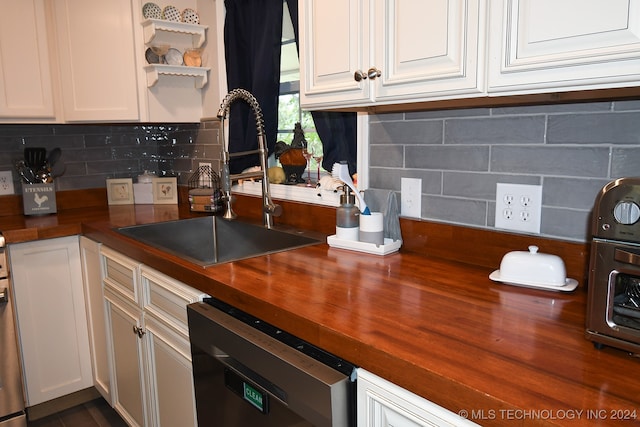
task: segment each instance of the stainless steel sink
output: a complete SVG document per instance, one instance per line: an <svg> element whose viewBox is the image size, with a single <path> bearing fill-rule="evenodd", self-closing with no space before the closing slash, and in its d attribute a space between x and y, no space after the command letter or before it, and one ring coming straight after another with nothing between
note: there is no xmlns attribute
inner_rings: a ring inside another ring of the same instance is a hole
<svg viewBox="0 0 640 427"><path fill-rule="evenodd" d="M321 240L299 233L292 233L238 221L230 221L212 216L116 228L119 233L197 264L205 266L254 257L320 243Z"/></svg>

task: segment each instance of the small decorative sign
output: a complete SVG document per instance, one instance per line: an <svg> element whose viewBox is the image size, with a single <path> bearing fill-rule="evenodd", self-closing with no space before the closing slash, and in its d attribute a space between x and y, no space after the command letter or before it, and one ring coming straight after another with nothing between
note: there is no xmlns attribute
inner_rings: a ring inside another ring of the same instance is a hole
<svg viewBox="0 0 640 427"><path fill-rule="evenodd" d="M55 188L53 183L45 183L41 184L22 184L24 215L39 215L55 213L57 212L56 198Z"/></svg>
<svg viewBox="0 0 640 427"><path fill-rule="evenodd" d="M177 184L177 179L174 177L154 177L152 180L152 184L153 204L177 204L178 200L177 193L178 193Z"/></svg>
<svg viewBox="0 0 640 427"><path fill-rule="evenodd" d="M133 204L134 200L133 183L131 178L125 178L121 179L106 179L108 202L109 205L120 205Z"/></svg>

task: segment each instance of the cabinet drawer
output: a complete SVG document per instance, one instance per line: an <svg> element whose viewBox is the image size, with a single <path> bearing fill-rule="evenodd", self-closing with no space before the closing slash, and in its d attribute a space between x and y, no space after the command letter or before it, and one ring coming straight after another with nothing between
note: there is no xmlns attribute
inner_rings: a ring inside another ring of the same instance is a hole
<svg viewBox="0 0 640 427"><path fill-rule="evenodd" d="M186 305L200 300L207 295L191 287L144 265L141 268L141 279L143 291L143 307L145 311L177 328L182 331L188 331Z"/></svg>
<svg viewBox="0 0 640 427"><path fill-rule="evenodd" d="M104 281L105 285L110 287L136 304L140 303L138 279L138 271L140 264L131 259L116 252L104 246L101 251L102 257L104 276Z"/></svg>

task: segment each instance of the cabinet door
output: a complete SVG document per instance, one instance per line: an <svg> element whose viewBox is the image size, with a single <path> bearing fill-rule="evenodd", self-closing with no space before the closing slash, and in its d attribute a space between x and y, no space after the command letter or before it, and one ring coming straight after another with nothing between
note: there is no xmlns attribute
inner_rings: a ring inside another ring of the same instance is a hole
<svg viewBox="0 0 640 427"><path fill-rule="evenodd" d="M491 0L491 12L489 92L516 90L523 92L539 92L557 90L593 89L601 87L617 87L637 85L640 79L640 0Z"/></svg>
<svg viewBox="0 0 640 427"><path fill-rule="evenodd" d="M375 0L375 60L371 63L380 70L381 76L370 83L376 85L375 98L378 103L403 100L450 98L464 94L481 94L484 90L483 73L479 71L479 64L483 65L486 12L485 3L478 0Z"/></svg>
<svg viewBox="0 0 640 427"><path fill-rule="evenodd" d="M166 426L191 426L196 427L197 423L190 348L188 337L175 330L154 317L147 315L145 319L145 337L148 350L148 381L150 391L153 395L150 399L152 403L151 410L152 416L151 425Z"/></svg>
<svg viewBox="0 0 640 427"><path fill-rule="evenodd" d="M128 0L56 0L53 4L55 17L60 65L65 121L136 121L140 118L138 104L133 20L132 15L132 6L138 3Z"/></svg>
<svg viewBox="0 0 640 427"><path fill-rule="evenodd" d="M317 106L366 104L373 100L372 87L367 80L356 81L353 76L356 71L364 72L373 65L369 63L371 57L369 27L370 0L301 0L299 4L300 46L300 98L303 108Z"/></svg>
<svg viewBox="0 0 640 427"><path fill-rule="evenodd" d="M357 383L357 427L411 427L434 426L476 426L478 425L462 417L455 413L437 405L359 367L357 374L358 378Z"/></svg>
<svg viewBox="0 0 640 427"><path fill-rule="evenodd" d="M152 425L146 422L147 415L144 391L143 360L143 352L142 341L137 331L142 330L142 314L138 307L122 299L108 287L105 287L105 293L107 320L111 349L112 371L112 392L113 406L129 425L134 426Z"/></svg>
<svg viewBox="0 0 640 427"><path fill-rule="evenodd" d="M86 306L93 371L94 386L107 401L111 403L110 386L110 379L105 318L103 285L102 278L102 269L100 257L100 248L101 244L81 235L80 240L80 248L84 286L85 302Z"/></svg>
<svg viewBox="0 0 640 427"><path fill-rule="evenodd" d="M92 374L80 259L78 236L68 237L10 245L9 250L24 373L28 407L92 386Z"/></svg>
<svg viewBox="0 0 640 427"><path fill-rule="evenodd" d="M0 78L0 119L7 118L13 121L23 119L55 119L49 52L47 41L47 23L45 19L45 11L44 0L0 0Z"/></svg>

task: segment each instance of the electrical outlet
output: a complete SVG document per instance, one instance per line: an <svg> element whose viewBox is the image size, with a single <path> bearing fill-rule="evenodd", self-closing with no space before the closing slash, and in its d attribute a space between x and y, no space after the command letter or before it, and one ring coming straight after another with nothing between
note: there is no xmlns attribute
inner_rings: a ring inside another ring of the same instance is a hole
<svg viewBox="0 0 640 427"><path fill-rule="evenodd" d="M203 174L200 174L199 179L199 186L202 187L210 187L211 183L207 181L207 176ZM211 168L212 166L210 162L199 162L199 167L208 167L211 172Z"/></svg>
<svg viewBox="0 0 640 427"><path fill-rule="evenodd" d="M495 227L503 229L534 233L539 234L541 221L542 185L530 185L497 183L496 194Z"/></svg>
<svg viewBox="0 0 640 427"><path fill-rule="evenodd" d="M401 215L407 217L421 218L421 213L422 185L422 180L418 178L403 178L401 180Z"/></svg>
<svg viewBox="0 0 640 427"><path fill-rule="evenodd" d="M11 171L0 171L0 195L5 195L14 194L14 187L12 173Z"/></svg>

